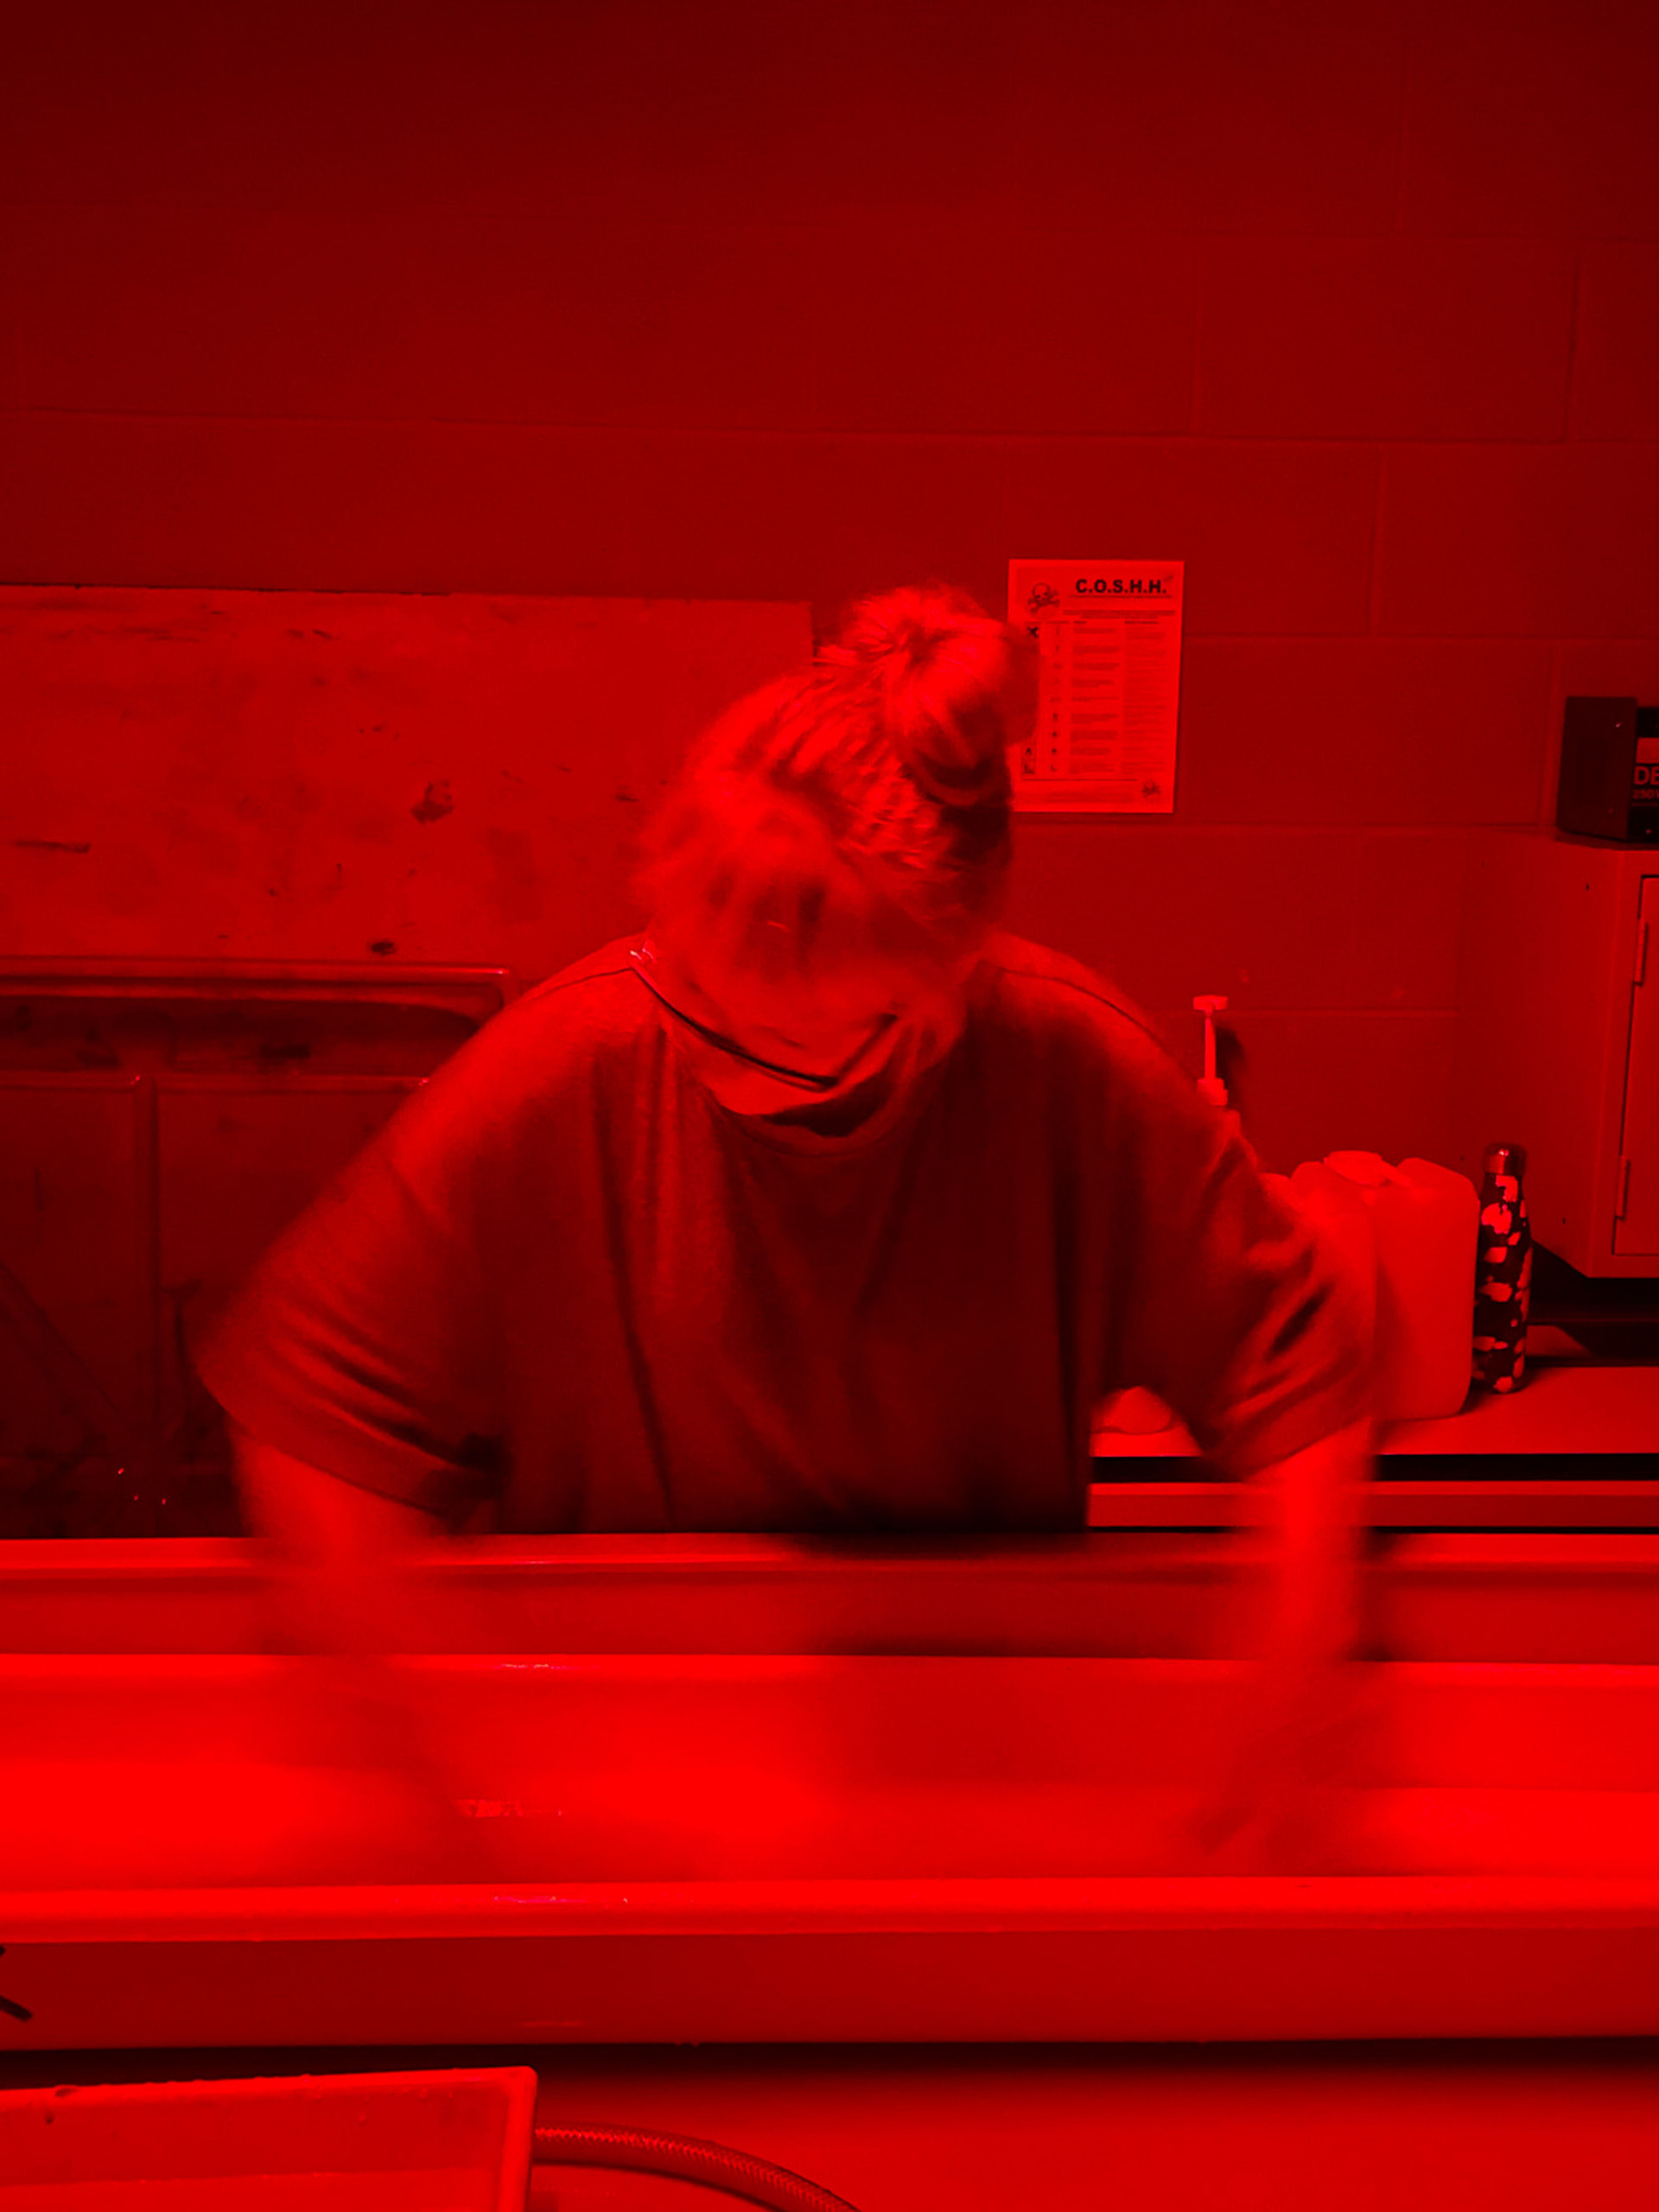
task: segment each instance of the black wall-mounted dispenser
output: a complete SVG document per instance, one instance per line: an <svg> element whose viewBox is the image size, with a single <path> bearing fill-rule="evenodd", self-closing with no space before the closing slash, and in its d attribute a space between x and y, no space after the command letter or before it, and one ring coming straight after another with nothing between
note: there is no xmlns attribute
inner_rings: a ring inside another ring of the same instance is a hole
<svg viewBox="0 0 1659 2212"><path fill-rule="evenodd" d="M1568 832L1627 843L1659 842L1659 706L1640 706L1633 697L1571 696L1566 700L1555 820L1557 827Z"/></svg>

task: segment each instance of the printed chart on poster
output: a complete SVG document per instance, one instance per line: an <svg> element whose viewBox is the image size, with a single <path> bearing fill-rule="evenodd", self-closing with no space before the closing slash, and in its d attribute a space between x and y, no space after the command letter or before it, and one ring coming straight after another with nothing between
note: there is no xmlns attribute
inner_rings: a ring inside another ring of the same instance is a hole
<svg viewBox="0 0 1659 2212"><path fill-rule="evenodd" d="M1181 649L1183 562L1011 560L1007 619L1025 626L1039 647L1039 706L1033 737L1009 755L1017 811L1141 815L1172 812L1174 806Z"/></svg>

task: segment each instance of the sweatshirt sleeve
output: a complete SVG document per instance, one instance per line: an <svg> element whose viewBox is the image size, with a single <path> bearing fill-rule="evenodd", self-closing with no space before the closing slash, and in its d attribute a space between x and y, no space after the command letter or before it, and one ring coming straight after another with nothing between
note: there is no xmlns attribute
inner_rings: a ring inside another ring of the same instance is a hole
<svg viewBox="0 0 1659 2212"><path fill-rule="evenodd" d="M1223 1474L1243 1478L1369 1415L1372 1403L1371 1351L1357 1297L1293 1206L1268 1185L1234 1118L1205 1102L1164 1051L1141 1039L1126 1147L1133 1166L1126 1279L1119 1284L1126 1315L1122 1380L1152 1389L1182 1418L1206 1457Z"/></svg>
<svg viewBox="0 0 1659 2212"><path fill-rule="evenodd" d="M498 1486L503 1418L484 1250L480 1186L487 1123L467 1109L464 1084L453 1062L413 1096L264 1255L194 1356L204 1384L235 1421L259 1440L356 1485L454 1521Z"/></svg>

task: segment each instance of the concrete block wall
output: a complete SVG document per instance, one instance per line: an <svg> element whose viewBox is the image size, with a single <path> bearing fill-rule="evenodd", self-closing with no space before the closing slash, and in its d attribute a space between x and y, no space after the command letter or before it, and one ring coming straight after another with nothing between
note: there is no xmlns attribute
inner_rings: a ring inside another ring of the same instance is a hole
<svg viewBox="0 0 1659 2212"><path fill-rule="evenodd" d="M1376 0L1088 5L1051 18L972 0L445 5L156 3L36 11L0 75L0 575L7 581L808 600L822 626L861 590L940 574L1001 608L1011 554L1184 558L1189 582L1178 811L1166 821L1025 824L1014 921L1112 972L1197 1067L1196 991L1226 991L1246 1054L1239 1103L1270 1166L1341 1145L1445 1154L1459 881L1471 825L1548 819L1563 696L1606 689L1659 699L1659 173L1649 142L1659 80L1659 16L1645 0Z"/></svg>

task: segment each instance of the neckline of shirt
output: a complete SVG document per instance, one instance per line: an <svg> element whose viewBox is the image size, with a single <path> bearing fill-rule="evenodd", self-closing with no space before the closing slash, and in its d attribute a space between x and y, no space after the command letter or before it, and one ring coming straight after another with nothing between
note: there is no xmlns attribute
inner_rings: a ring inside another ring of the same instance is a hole
<svg viewBox="0 0 1659 2212"><path fill-rule="evenodd" d="M770 1150L803 1158L831 1160L854 1156L880 1145L918 1118L936 1090L952 1054L949 1053L908 1084L901 1083L853 1128L839 1133L818 1130L807 1124L777 1121L771 1116L746 1115L725 1105L700 1079L686 1054L676 1052L677 1063L714 1115L744 1139Z"/></svg>
<svg viewBox="0 0 1659 2212"><path fill-rule="evenodd" d="M813 1129L809 1125L775 1121L770 1116L744 1115L725 1105L702 1080L672 1022L651 992L639 988L638 994L671 1059L705 1104L712 1118L761 1147L801 1159L831 1162L869 1151L913 1124L939 1090L947 1071L958 1057L982 994L989 995L997 978L981 965L970 992L969 1022L947 1052L908 1084L902 1084L854 1128L840 1134ZM607 971L630 976L637 988L639 980L630 965Z"/></svg>

